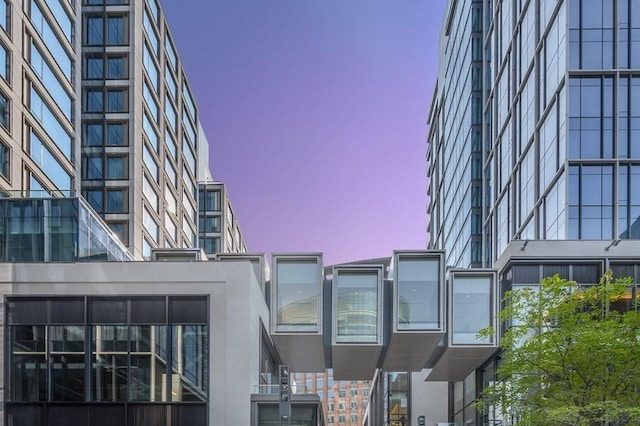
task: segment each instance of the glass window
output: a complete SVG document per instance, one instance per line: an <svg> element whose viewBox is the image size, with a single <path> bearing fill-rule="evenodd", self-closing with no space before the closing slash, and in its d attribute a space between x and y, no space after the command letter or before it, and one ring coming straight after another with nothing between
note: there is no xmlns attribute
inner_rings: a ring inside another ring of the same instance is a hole
<svg viewBox="0 0 640 426"><path fill-rule="evenodd" d="M90 15L86 17L86 41L88 45L104 45L103 24L103 16L92 16Z"/></svg>
<svg viewBox="0 0 640 426"><path fill-rule="evenodd" d="M143 95L146 104L150 112L156 123L158 123L159 119L159 112L158 105L153 96L146 79L143 86Z"/></svg>
<svg viewBox="0 0 640 426"><path fill-rule="evenodd" d="M151 205L156 212L158 211L158 202L159 198L153 186L146 176L144 176L143 183L143 193L147 200Z"/></svg>
<svg viewBox="0 0 640 426"><path fill-rule="evenodd" d="M127 73L125 63L125 56L121 55L108 55L107 58L107 79L121 79L127 77Z"/></svg>
<svg viewBox="0 0 640 426"><path fill-rule="evenodd" d="M5 129L9 130L9 118L10 106L8 98L4 94L0 93L0 123Z"/></svg>
<svg viewBox="0 0 640 426"><path fill-rule="evenodd" d="M127 108L126 107L126 89L107 89L107 107L106 112L125 112Z"/></svg>
<svg viewBox="0 0 640 426"><path fill-rule="evenodd" d="M165 97L165 115L167 119L167 122L175 134L177 127L177 116L175 108L171 102L169 97Z"/></svg>
<svg viewBox="0 0 640 426"><path fill-rule="evenodd" d="M143 210L143 225L147 231L156 242L158 241L159 231L158 226L150 212L145 208Z"/></svg>
<svg viewBox="0 0 640 426"><path fill-rule="evenodd" d="M177 200L175 196L168 186L165 186L165 197L166 207L168 211L174 214L176 214L177 210Z"/></svg>
<svg viewBox="0 0 640 426"><path fill-rule="evenodd" d="M72 98L66 91L61 83L58 79L48 63L43 57L40 51L32 40L31 47L31 64L32 68L38 76L47 90L65 115L70 122L72 118Z"/></svg>
<svg viewBox="0 0 640 426"><path fill-rule="evenodd" d="M8 50L3 46L5 45L0 44L0 76L6 80L9 80L9 72L10 54ZM0 0L0 4L5 3Z"/></svg>
<svg viewBox="0 0 640 426"><path fill-rule="evenodd" d="M196 161L195 156L191 148L188 144L184 143L183 144L183 148L184 160L185 160L184 164L188 166L188 167L192 173L195 173L196 169Z"/></svg>
<svg viewBox="0 0 640 426"><path fill-rule="evenodd" d="M125 131L125 124L121 122L107 122L107 145L112 146L121 146L125 145L125 139L124 141Z"/></svg>
<svg viewBox="0 0 640 426"><path fill-rule="evenodd" d="M125 44L125 39L124 16L107 16L107 45L120 45Z"/></svg>
<svg viewBox="0 0 640 426"><path fill-rule="evenodd" d="M8 32L9 28L9 16L8 11L10 10L8 5L7 0L0 0L0 27L1 27L6 31L4 32Z"/></svg>
<svg viewBox="0 0 640 426"><path fill-rule="evenodd" d="M147 10L145 8L144 12L143 25L149 41L153 49L155 56L158 57L159 55L158 50L159 52L159 42L158 37L153 26L151 18L150 18Z"/></svg>
<svg viewBox="0 0 640 426"><path fill-rule="evenodd" d="M146 144L144 144L143 153L143 161L146 167L149 171L156 181L158 181L158 166L155 160L153 155Z"/></svg>
<svg viewBox="0 0 640 426"><path fill-rule="evenodd" d="M166 67L165 70L165 76L166 86L174 101L177 101L177 84L175 79L173 76L172 71L171 73L170 68Z"/></svg>
<svg viewBox="0 0 640 426"><path fill-rule="evenodd" d="M452 329L452 344L485 344L491 342L486 338L482 338L478 337L479 331L491 325L491 278L487 277L465 277L455 276L452 280L452 290L453 294L452 307L453 324Z"/></svg>
<svg viewBox="0 0 640 426"><path fill-rule="evenodd" d="M57 64L63 72L68 81L73 82L73 61L51 27L49 23L44 16L38 4L35 0L31 0L31 6L30 10L31 14L31 20L36 30L40 35L46 47L51 53Z"/></svg>
<svg viewBox="0 0 640 426"><path fill-rule="evenodd" d="M183 95L183 99L186 107L190 114L193 121L195 121L196 116L195 103L189 89L185 83L183 83L182 91Z"/></svg>
<svg viewBox="0 0 640 426"><path fill-rule="evenodd" d="M106 179L126 179L126 157L122 156L108 156L106 159Z"/></svg>
<svg viewBox="0 0 640 426"><path fill-rule="evenodd" d="M379 274L378 270L368 271L350 271L338 270L336 279L337 302L336 321L337 327L336 342L378 342L378 288Z"/></svg>
<svg viewBox="0 0 640 426"><path fill-rule="evenodd" d="M173 325L172 335L174 352L173 363L173 372L178 375L177 383L188 383L190 386L180 386L176 392L171 392L172 401L207 401L207 386L209 374L208 365L208 351L202 349L208 347L208 327L204 325ZM206 324L206 302L203 309L198 309L193 306L191 301L187 304L185 313L188 319L195 318L202 310L205 315L204 321ZM174 306L172 302L172 321L174 321Z"/></svg>
<svg viewBox="0 0 640 426"><path fill-rule="evenodd" d="M143 116L143 127L144 133L156 152L160 151L159 150L158 141L158 137L156 132L151 121L146 113Z"/></svg>
<svg viewBox="0 0 640 426"><path fill-rule="evenodd" d="M126 191L122 189L106 189L106 213L121 213L126 211L125 204L126 201L125 198Z"/></svg>
<svg viewBox="0 0 640 426"><path fill-rule="evenodd" d="M153 55L146 44L144 44L143 53L143 64L155 92L158 93L159 81L159 74L158 69L153 58Z"/></svg>
<svg viewBox="0 0 640 426"><path fill-rule="evenodd" d="M86 89L86 99L85 112L104 112L103 99L103 92L102 87L98 89Z"/></svg>
<svg viewBox="0 0 640 426"><path fill-rule="evenodd" d="M276 331L318 331L318 293L319 267L317 259L283 260L277 259L275 269L277 274L276 279L277 302L276 309Z"/></svg>
<svg viewBox="0 0 640 426"><path fill-rule="evenodd" d="M66 12L60 1L48 1L47 4L53 15L68 41L71 43L72 41L73 22Z"/></svg>
<svg viewBox="0 0 640 426"><path fill-rule="evenodd" d="M97 190L86 190L84 194L85 198L89 203L94 210L98 213L102 213L104 209L103 206L103 194L101 189Z"/></svg>
<svg viewBox="0 0 640 426"><path fill-rule="evenodd" d="M199 220L199 224L200 232L206 232L204 233L215 232L220 232L220 216L201 216Z"/></svg>
<svg viewBox="0 0 640 426"><path fill-rule="evenodd" d="M31 84L30 101L30 110L38 120L53 141L60 149L67 159L71 160L72 139L61 124L56 115L52 113L49 107L42 99L42 98L36 89ZM0 94L0 112L1 110L1 96Z"/></svg>
<svg viewBox="0 0 640 426"><path fill-rule="evenodd" d="M10 156L11 152L9 147L2 142L0 142L0 174L8 180L10 176Z"/></svg>
<svg viewBox="0 0 640 426"><path fill-rule="evenodd" d="M177 187L177 173L174 167L169 159L169 157L165 157L165 171L169 180L176 189Z"/></svg>
<svg viewBox="0 0 640 426"><path fill-rule="evenodd" d="M90 79L103 79L104 75L103 68L104 68L103 59L102 55L92 56L94 55L86 55L85 58L85 78Z"/></svg>
<svg viewBox="0 0 640 426"><path fill-rule="evenodd" d="M179 157L178 156L177 146L173 137L170 132L166 129L165 130L165 141L167 148L167 150L171 155L176 162L177 162Z"/></svg>
<svg viewBox="0 0 640 426"><path fill-rule="evenodd" d="M173 46L173 44L168 34L165 38L165 43L166 57L168 61L168 62L174 70L176 69L177 61L177 55Z"/></svg>
<svg viewBox="0 0 640 426"><path fill-rule="evenodd" d="M439 299L440 264L439 259L408 256L399 256L397 267L398 281L397 329L439 329Z"/></svg>
<svg viewBox="0 0 640 426"><path fill-rule="evenodd" d="M103 161L102 156L84 156L84 179L92 180L101 179L103 178Z"/></svg>
<svg viewBox="0 0 640 426"><path fill-rule="evenodd" d="M103 142L103 124L99 122L98 123L92 122L84 122L84 131L83 146L102 146Z"/></svg>
<svg viewBox="0 0 640 426"><path fill-rule="evenodd" d="M31 156L41 169L45 173L58 189L66 194L70 194L72 189L72 179L70 175L51 152L49 149L32 130L30 133L31 151L30 149Z"/></svg>

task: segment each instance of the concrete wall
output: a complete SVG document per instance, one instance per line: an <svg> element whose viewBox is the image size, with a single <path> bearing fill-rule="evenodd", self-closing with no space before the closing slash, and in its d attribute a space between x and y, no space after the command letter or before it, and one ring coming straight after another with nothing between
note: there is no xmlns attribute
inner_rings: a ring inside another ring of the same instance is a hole
<svg viewBox="0 0 640 426"><path fill-rule="evenodd" d="M411 373L411 420L410 425L418 425L418 416L425 416L425 426L435 426L438 422L446 423L448 420L448 382L424 382L429 370L424 370L420 372Z"/></svg>

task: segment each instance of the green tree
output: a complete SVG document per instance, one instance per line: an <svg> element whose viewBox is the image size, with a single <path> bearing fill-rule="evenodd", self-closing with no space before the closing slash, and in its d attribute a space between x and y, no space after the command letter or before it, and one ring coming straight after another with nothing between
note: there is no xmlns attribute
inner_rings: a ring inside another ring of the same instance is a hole
<svg viewBox="0 0 640 426"><path fill-rule="evenodd" d="M640 314L629 290L630 280L614 280L611 273L607 271L598 285L581 287L556 275L543 280L540 286L509 291L504 296L504 308L500 314L501 323L506 324L506 330L501 339L502 357L497 373L498 380L483 391L479 405L481 409L494 409L519 426L555 425L562 426L601 426L640 425ZM484 330L488 335L495 330Z"/></svg>

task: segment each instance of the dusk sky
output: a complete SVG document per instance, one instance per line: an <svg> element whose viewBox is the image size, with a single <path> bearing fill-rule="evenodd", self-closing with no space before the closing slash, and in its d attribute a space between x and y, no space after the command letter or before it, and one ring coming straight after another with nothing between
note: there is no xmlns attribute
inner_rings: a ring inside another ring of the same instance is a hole
<svg viewBox="0 0 640 426"><path fill-rule="evenodd" d="M161 0L200 109L200 118L210 143L213 178L225 182L250 252L284 252L323 251L325 265L391 255L393 249L420 249L426 247L426 122L437 74L438 40L446 0L188 0Z"/></svg>

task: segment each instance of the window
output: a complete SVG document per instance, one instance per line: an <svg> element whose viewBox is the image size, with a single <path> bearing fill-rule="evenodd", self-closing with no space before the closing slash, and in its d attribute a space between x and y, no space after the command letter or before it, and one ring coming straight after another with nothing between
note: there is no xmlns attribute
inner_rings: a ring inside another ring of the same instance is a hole
<svg viewBox="0 0 640 426"><path fill-rule="evenodd" d="M67 92L49 64L44 58L39 48L34 43L32 39L31 46L31 52L30 63L32 68L38 76L46 89L69 121L71 121L72 113L72 98Z"/></svg>
<svg viewBox="0 0 640 426"><path fill-rule="evenodd" d="M124 16L107 16L107 44L112 45L120 45L124 44L125 40Z"/></svg>
<svg viewBox="0 0 640 426"><path fill-rule="evenodd" d="M155 159L153 155L149 149L147 144L144 144L143 153L143 161L146 167L155 180L158 181L158 166Z"/></svg>
<svg viewBox="0 0 640 426"><path fill-rule="evenodd" d="M355 402L351 402L350 405L351 409L357 409L358 407L358 403L354 401Z"/></svg>
<svg viewBox="0 0 640 426"><path fill-rule="evenodd" d="M165 39L165 43L166 57L171 67L175 70L177 63L177 56L171 40L169 36L167 35Z"/></svg>
<svg viewBox="0 0 640 426"><path fill-rule="evenodd" d="M107 108L106 112L126 112L127 109L126 104L126 96L127 92L126 89L115 89L107 88Z"/></svg>
<svg viewBox="0 0 640 426"><path fill-rule="evenodd" d="M8 180L10 176L10 156L11 152L9 147L2 142L0 142L0 174Z"/></svg>
<svg viewBox="0 0 640 426"><path fill-rule="evenodd" d="M91 180L98 180L103 178L103 161L102 156L85 156L83 159L83 171L84 179Z"/></svg>
<svg viewBox="0 0 640 426"><path fill-rule="evenodd" d="M0 123L5 129L9 130L9 117L10 107L8 98L4 94L0 93Z"/></svg>
<svg viewBox="0 0 640 426"><path fill-rule="evenodd" d="M220 232L220 216L201 216L199 219L199 224L200 232L207 233L216 232Z"/></svg>
<svg viewBox="0 0 640 426"><path fill-rule="evenodd" d="M126 156L108 156L106 159L106 179L126 179Z"/></svg>
<svg viewBox="0 0 640 426"><path fill-rule="evenodd" d="M5 45L0 44L0 76L8 81L9 79L9 74L10 54L8 50L3 46ZM0 0L0 5L5 3Z"/></svg>
<svg viewBox="0 0 640 426"><path fill-rule="evenodd" d="M169 97L165 97L165 115L167 119L167 122L171 128L174 133L176 132L177 124L177 116L175 108L171 102Z"/></svg>
<svg viewBox="0 0 640 426"><path fill-rule="evenodd" d="M127 43L127 33L125 29L126 15L88 15L86 18L86 31L85 40L87 45L99 46L102 45L122 45Z"/></svg>
<svg viewBox="0 0 640 426"><path fill-rule="evenodd" d="M143 210L143 224L145 228L156 242L158 239L158 233L159 229L157 224L153 218L150 212L145 208Z"/></svg>
<svg viewBox="0 0 640 426"><path fill-rule="evenodd" d="M158 123L159 119L159 111L157 102L155 100L151 90L146 80L145 81L143 87L143 97L148 108L150 112L156 123Z"/></svg>
<svg viewBox="0 0 640 426"><path fill-rule="evenodd" d="M10 9L7 0L0 0L0 27L1 27L6 31L4 32L9 32L9 11Z"/></svg>
<svg viewBox="0 0 640 426"><path fill-rule="evenodd" d="M168 157L166 157L165 160L165 172L169 181L175 187L173 188L177 188L177 174L175 169Z"/></svg>
<svg viewBox="0 0 640 426"><path fill-rule="evenodd" d="M170 132L166 129L165 130L165 142L167 147L167 151L168 151L177 163L178 160L178 155L177 146L173 137Z"/></svg>
<svg viewBox="0 0 640 426"><path fill-rule="evenodd" d="M103 24L103 16L87 16L86 21L86 43L89 45L104 45Z"/></svg>
<svg viewBox="0 0 640 426"><path fill-rule="evenodd" d="M102 190L86 190L84 193L85 198L94 210L98 213L102 213L104 209L103 206L103 195Z"/></svg>
<svg viewBox="0 0 640 426"><path fill-rule="evenodd" d="M31 14L30 18L36 30L39 34L46 47L55 59L57 64L63 72L69 82L73 82L73 62L63 45L58 38L55 31L51 27L49 23L44 17L39 5L35 0L31 0L31 6L30 10Z"/></svg>
<svg viewBox="0 0 640 426"><path fill-rule="evenodd" d="M157 213L158 210L158 202L159 198L153 186L146 176L144 176L143 183L143 193L145 197L152 207Z"/></svg>
<svg viewBox="0 0 640 426"><path fill-rule="evenodd" d="M107 79L121 79L127 77L125 62L125 55L108 55L107 58Z"/></svg>
<svg viewBox="0 0 640 426"><path fill-rule="evenodd" d="M120 146L125 145L125 141L124 137L125 133L124 129L125 127L124 123L120 122L108 122L107 125L107 133L106 144L110 146Z"/></svg>
<svg viewBox="0 0 640 426"><path fill-rule="evenodd" d="M125 123L121 122L109 122L105 123L101 122L89 122L84 122L83 146L103 146L103 144L109 146L121 146L125 145ZM106 136L104 133L105 124L106 126Z"/></svg>
<svg viewBox="0 0 640 426"><path fill-rule="evenodd" d="M357 387L356 389L351 389L350 393L352 397L357 396L358 392L358 391Z"/></svg>
<svg viewBox="0 0 640 426"><path fill-rule="evenodd" d="M158 68L154 61L152 52L149 49L148 45L145 42L143 50L143 65L146 71L155 92L158 93L159 79L159 73Z"/></svg>
<svg viewBox="0 0 640 426"><path fill-rule="evenodd" d="M33 114L53 141L63 153L67 159L71 160L71 155L73 140L66 131L56 116L42 98L35 87L31 84L30 99L30 109Z"/></svg>
<svg viewBox="0 0 640 426"><path fill-rule="evenodd" d="M106 213L119 213L126 212L126 200L125 198L126 190L122 189L106 189Z"/></svg>
<svg viewBox="0 0 640 426"><path fill-rule="evenodd" d="M102 55L92 56L94 55L86 55L85 58L85 79L103 79L104 77L103 66L104 68L104 63Z"/></svg>
<svg viewBox="0 0 640 426"><path fill-rule="evenodd" d="M48 177L58 189L66 194L70 194L72 187L72 179L69 174L52 153L49 149L35 133L31 130L30 135L30 154L33 159L40 168Z"/></svg>
<svg viewBox="0 0 640 426"><path fill-rule="evenodd" d="M102 87L98 89L86 89L86 98L85 111L92 113L103 112L104 108L103 103L103 92Z"/></svg>

